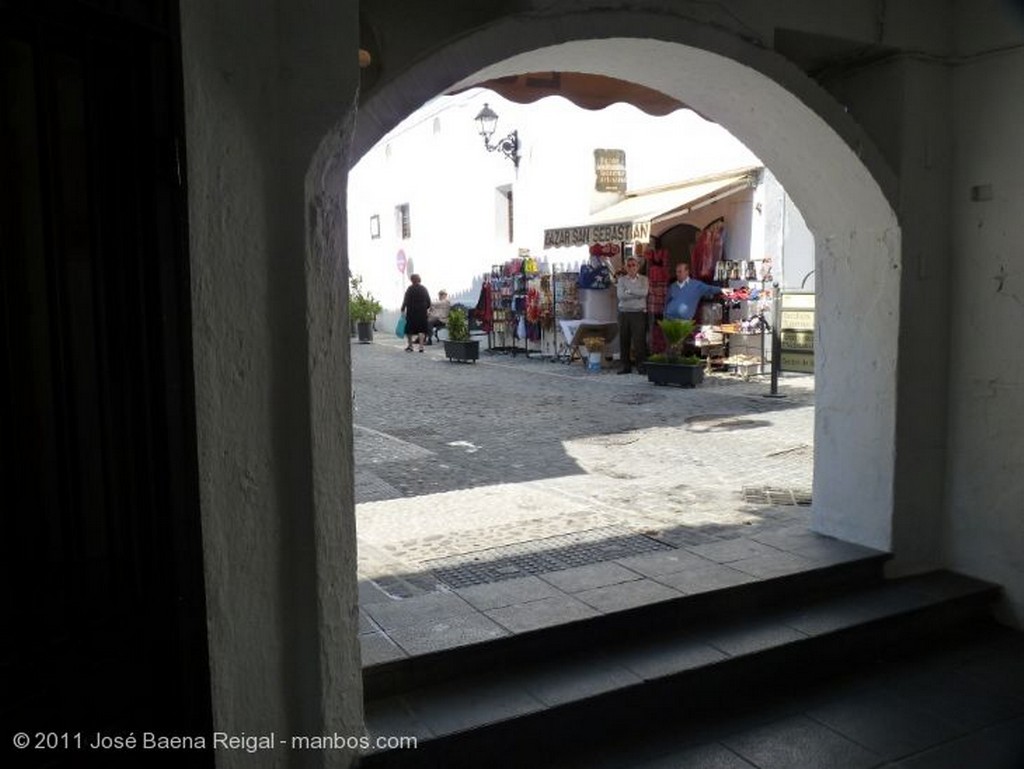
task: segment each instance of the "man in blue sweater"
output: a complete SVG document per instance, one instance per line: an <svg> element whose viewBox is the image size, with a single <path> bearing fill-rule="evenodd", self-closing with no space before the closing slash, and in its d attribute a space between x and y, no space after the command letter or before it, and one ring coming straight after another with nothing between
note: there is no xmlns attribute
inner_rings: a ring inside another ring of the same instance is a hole
<svg viewBox="0 0 1024 769"><path fill-rule="evenodd" d="M729 295L732 290L710 285L689 277L689 265L685 263L679 263L676 267L677 280L669 286L666 305L664 314L666 318L674 318L688 320L693 320L699 303L702 298L709 298L720 294Z"/></svg>

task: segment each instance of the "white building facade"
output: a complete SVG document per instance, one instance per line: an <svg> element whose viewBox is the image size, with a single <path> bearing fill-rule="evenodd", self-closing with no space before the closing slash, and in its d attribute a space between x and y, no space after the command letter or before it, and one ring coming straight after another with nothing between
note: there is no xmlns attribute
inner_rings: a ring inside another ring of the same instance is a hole
<svg viewBox="0 0 1024 769"><path fill-rule="evenodd" d="M628 194L739 168L760 166L760 160L725 129L685 109L657 118L621 102L599 111L585 110L555 96L524 106L486 90L475 89L458 95L439 97L398 126L365 155L350 173L348 193L350 271L364 278L366 287L390 310L398 309L411 271L418 272L433 295L445 288L453 298L474 303L482 274L525 251L551 264L576 264L588 257L586 247L545 248L544 231L584 223L594 214L622 200L627 193L597 191L594 150L615 149L624 152ZM769 170L765 170L757 186L674 220L699 227L721 216L726 220L729 260L772 258L776 266L774 278L793 288L813 269L814 242L798 210ZM485 150L475 117L486 102L500 116L491 146L513 129L518 135L521 157L518 167L500 153Z"/></svg>

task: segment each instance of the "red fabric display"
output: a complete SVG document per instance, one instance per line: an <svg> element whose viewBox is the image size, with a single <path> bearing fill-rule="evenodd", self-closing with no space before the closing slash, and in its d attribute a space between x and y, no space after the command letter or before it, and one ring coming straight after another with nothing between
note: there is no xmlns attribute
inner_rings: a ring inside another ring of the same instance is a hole
<svg viewBox="0 0 1024 769"><path fill-rule="evenodd" d="M644 255L644 259L646 263L646 275L651 284L658 283L666 284L670 282L669 267L668 269L669 256L667 250L648 250Z"/></svg>
<svg viewBox="0 0 1024 769"><path fill-rule="evenodd" d="M534 287L530 287L527 292L526 301L526 320L530 323L539 323L541 315L541 299L539 290Z"/></svg>
<svg viewBox="0 0 1024 769"><path fill-rule="evenodd" d="M493 311L492 288L489 282L485 281L482 287L480 303L482 303L482 325L483 329L486 333L490 333L493 327Z"/></svg>
<svg viewBox="0 0 1024 769"><path fill-rule="evenodd" d="M719 218L702 229L698 235L692 252L690 267L690 275L698 280L708 283L713 282L715 269L715 265L721 260L724 254L724 219Z"/></svg>
<svg viewBox="0 0 1024 769"><path fill-rule="evenodd" d="M620 246L615 243L597 243L591 245L589 249L590 255L594 257L610 257L616 255L620 252Z"/></svg>

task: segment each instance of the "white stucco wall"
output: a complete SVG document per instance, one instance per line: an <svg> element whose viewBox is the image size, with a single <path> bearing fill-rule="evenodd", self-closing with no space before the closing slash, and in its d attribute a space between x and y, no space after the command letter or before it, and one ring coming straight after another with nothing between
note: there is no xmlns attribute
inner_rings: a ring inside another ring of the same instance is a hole
<svg viewBox="0 0 1024 769"><path fill-rule="evenodd" d="M766 246L765 253L774 259L773 276L784 290L796 291L800 290L813 291L815 286L813 271L815 267L814 250L814 237L808 228L799 209L787 195L770 170L766 170L762 183L763 205L763 216Z"/></svg>
<svg viewBox="0 0 1024 769"><path fill-rule="evenodd" d="M361 681L357 631L348 336L344 321L344 199L336 194L347 167L338 121L356 92L356 13L348 4L289 3L285 15L274 1L220 0L181 4L189 198L195 393L214 729L232 734L360 734L362 723ZM253 754L239 749L218 751L217 766L346 766L352 757L345 751L293 751L282 747Z"/></svg>
<svg viewBox="0 0 1024 769"><path fill-rule="evenodd" d="M950 405L944 546L951 567L1002 584L1008 596L1006 613L1018 626L1024 623L1024 346L1020 343L1024 319L1024 100L1007 96L1024 93L1024 21L1019 20L1015 49L962 62L953 72L953 114L956 148L952 188L952 297L944 311L951 313ZM1006 29L1013 29L1010 18L1003 18L991 28L1000 39L985 40L983 48L1005 44Z"/></svg>
<svg viewBox="0 0 1024 769"><path fill-rule="evenodd" d="M619 195L594 192L594 148L614 148L626 151L629 190L673 183L714 172L759 164L758 158L723 128L687 110L662 117L650 117L630 105L618 104L599 111L583 110L560 98L547 98L526 106L510 102L491 92L476 89L459 95L434 99L385 136L352 170L349 181L349 196L351 268L388 307L397 307L408 281L396 268L395 256L400 247L413 261L432 293L443 287L454 293L470 286L472 278L515 255L521 247L555 262L578 261L588 256L584 248L543 249L543 230L582 223L595 211L619 200ZM499 116L495 139L517 129L523 156L517 173L508 159L485 151L474 118L486 101ZM510 186L514 194L515 236L512 244L496 221L496 188ZM412 214L412 238L403 242L396 237L392 216L395 205L409 201ZM381 238L370 238L369 216L381 216Z"/></svg>

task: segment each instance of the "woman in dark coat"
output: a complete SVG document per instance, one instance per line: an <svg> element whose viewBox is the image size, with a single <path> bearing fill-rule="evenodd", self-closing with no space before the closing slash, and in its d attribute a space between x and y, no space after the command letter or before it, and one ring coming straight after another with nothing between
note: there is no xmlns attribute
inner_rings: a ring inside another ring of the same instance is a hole
<svg viewBox="0 0 1024 769"><path fill-rule="evenodd" d="M425 335L429 333L428 314L432 299L429 292L421 283L421 277L417 274L411 274L410 278L411 284L405 293L401 309L406 318L406 333L408 341L406 351L412 351L414 338L417 342L419 352L424 352Z"/></svg>

